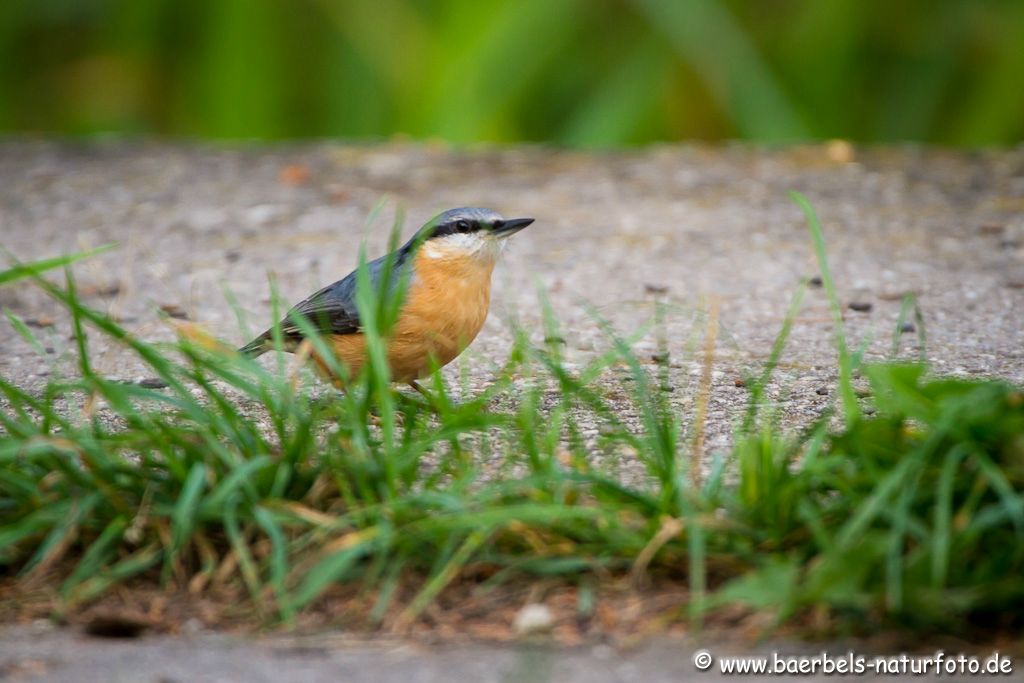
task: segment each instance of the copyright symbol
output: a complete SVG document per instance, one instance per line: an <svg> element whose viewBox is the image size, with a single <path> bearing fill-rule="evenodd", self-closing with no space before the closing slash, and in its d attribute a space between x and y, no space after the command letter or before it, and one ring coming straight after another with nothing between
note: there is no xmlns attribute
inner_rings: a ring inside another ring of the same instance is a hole
<svg viewBox="0 0 1024 683"><path fill-rule="evenodd" d="M706 650L700 650L695 653L693 657L693 662L696 668L701 671L705 671L712 667L713 659L712 655Z"/></svg>

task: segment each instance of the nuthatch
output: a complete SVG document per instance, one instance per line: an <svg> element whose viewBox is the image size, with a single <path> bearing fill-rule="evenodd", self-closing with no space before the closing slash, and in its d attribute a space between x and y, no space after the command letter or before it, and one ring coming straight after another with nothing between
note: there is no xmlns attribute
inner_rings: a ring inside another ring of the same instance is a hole
<svg viewBox="0 0 1024 683"><path fill-rule="evenodd" d="M532 218L505 219L495 211L482 208L459 208L446 211L424 225L410 241L393 253L367 263L367 269L374 291L381 292L381 279L386 276L388 258L392 264L389 285L396 286L403 274L407 276L407 288L394 325L387 337L387 359L393 381L408 383L423 392L416 380L455 359L476 337L488 314L492 271L508 237L532 223ZM280 325L284 350L295 352L305 338L295 320L301 315L328 341L351 378L357 375L366 359L366 345L356 301L357 276L355 272L318 291L291 309ZM238 351L254 358L273 348L272 330L268 330ZM313 357L320 369L330 377L328 365L314 353Z"/></svg>

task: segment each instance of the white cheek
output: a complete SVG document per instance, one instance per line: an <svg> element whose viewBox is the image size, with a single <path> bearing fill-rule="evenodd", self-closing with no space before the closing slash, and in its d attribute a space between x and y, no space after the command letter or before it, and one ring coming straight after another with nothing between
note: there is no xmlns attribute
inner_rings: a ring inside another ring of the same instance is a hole
<svg viewBox="0 0 1024 683"><path fill-rule="evenodd" d="M475 252L483 247L485 240L475 234L461 233L455 233L446 237L442 240L446 247L454 251L458 251L470 253Z"/></svg>
<svg viewBox="0 0 1024 683"><path fill-rule="evenodd" d="M442 238L428 241L424 244L424 254L427 258L438 259L454 257L469 257L493 260L497 258L502 248L501 241L474 234L455 233Z"/></svg>
<svg viewBox="0 0 1024 683"><path fill-rule="evenodd" d="M423 254L426 258L435 259L444 258L446 254L443 249L440 248L431 241L427 241L423 246Z"/></svg>

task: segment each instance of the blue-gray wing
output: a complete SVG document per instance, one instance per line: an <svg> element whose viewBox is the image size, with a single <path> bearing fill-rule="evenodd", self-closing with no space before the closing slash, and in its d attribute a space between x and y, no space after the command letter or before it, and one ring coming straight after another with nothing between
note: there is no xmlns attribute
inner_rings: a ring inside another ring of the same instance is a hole
<svg viewBox="0 0 1024 683"><path fill-rule="evenodd" d="M305 337L297 320L303 317L318 333L339 335L356 333L362 328L356 301L357 272L353 271L344 278L319 290L292 308L280 323L282 336L286 343L297 343ZM268 343L272 336L272 331L268 330L238 351L242 353L255 356L269 350ZM378 292L387 267L385 256L367 263L371 284ZM391 267L390 278L392 284L397 284L403 259L397 258Z"/></svg>
<svg viewBox="0 0 1024 683"><path fill-rule="evenodd" d="M356 277L353 273L341 280L325 287L315 293L292 308L281 323L282 334L287 338L293 337L300 338L304 336L297 320L304 317L308 324L320 333L349 334L357 332L361 325L355 299Z"/></svg>

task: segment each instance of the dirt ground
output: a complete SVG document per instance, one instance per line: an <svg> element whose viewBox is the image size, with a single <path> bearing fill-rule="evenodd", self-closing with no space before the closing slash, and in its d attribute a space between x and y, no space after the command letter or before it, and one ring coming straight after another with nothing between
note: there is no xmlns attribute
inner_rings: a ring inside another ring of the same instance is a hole
<svg viewBox="0 0 1024 683"><path fill-rule="evenodd" d="M818 275L805 223L786 191L799 189L815 205L822 221L852 346L864 344L869 359L889 356L904 293L915 293L924 318L925 355L939 373L1024 379L1024 150L958 152L915 148L856 149L842 143L786 148L659 146L630 152L582 153L533 147L453 149L437 145L316 143L303 145L216 147L185 144L0 140L0 246L25 261L115 242L119 248L75 266L79 288L92 306L108 311L145 339L172 339L161 313L195 320L232 344L246 341L224 292L236 295L254 333L270 323L270 274L288 304L351 271L364 237L371 257L382 253L397 206L407 214L403 237L443 208L471 205L493 207L509 217L533 216L537 223L515 237L495 275L491 318L453 376L465 370L471 391L486 385L507 353L512 319L542 338L537 288L545 289L564 328L568 362L581 364L608 344L593 321L592 306L620 331L631 332L653 315L655 301L666 302L675 400L683 411L692 405L700 372L700 339L707 309L717 306L719 325L707 428L709 453L728 447L733 421L748 397L736 380L765 359L799 281ZM521 670L528 659L515 649L442 649L418 659L399 646L334 649L307 662L251 641L154 639L137 648L119 644L82 647L71 632L50 632L38 638L21 629L0 638L0 678L65 681L390 680L370 674L379 666L402 680L450 680L457 675L480 680L679 680L693 672L690 645L659 645L609 660L582 649L548 661L546 670ZM833 398L836 373L833 327L822 288L811 286L771 393L782 419L795 426L819 414ZM0 374L36 388L53 373L66 371L73 344L67 317L29 283L0 289L0 305L28 321L47 348L42 356L0 321ZM135 379L146 373L121 351L98 343L94 367L113 378ZM918 356L921 328L896 335L899 357ZM648 336L635 347L642 358L656 352L655 340ZM67 657L69 647L83 668L45 665ZM369 227L366 218L383 199L385 208Z"/></svg>

